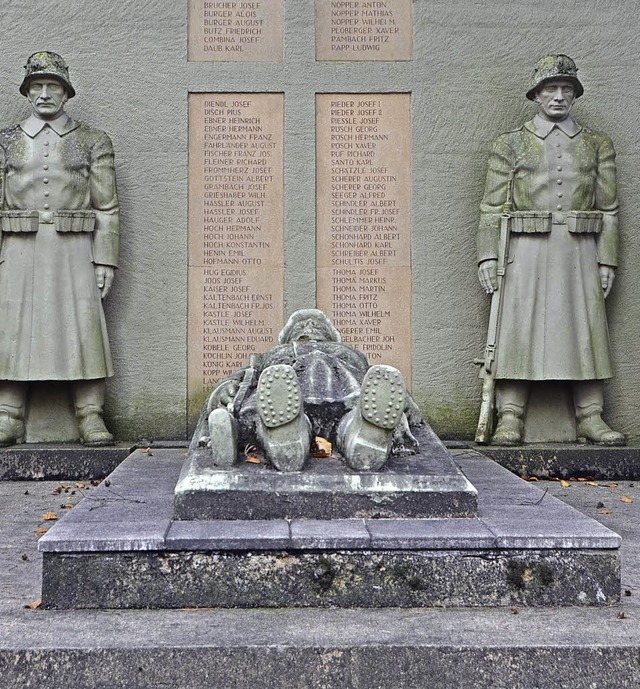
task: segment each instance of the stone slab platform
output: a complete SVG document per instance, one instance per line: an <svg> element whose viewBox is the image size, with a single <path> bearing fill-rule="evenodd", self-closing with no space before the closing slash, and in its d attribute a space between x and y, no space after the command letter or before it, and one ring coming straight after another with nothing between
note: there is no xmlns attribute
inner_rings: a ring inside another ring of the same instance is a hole
<svg viewBox="0 0 640 689"><path fill-rule="evenodd" d="M229 469L215 469L207 462L206 455L211 453L204 448L192 448L181 473L176 489L175 517L182 520L305 519L326 519L329 514L335 519L360 518L444 518L477 516L477 491L452 460L450 454L432 430L425 426L416 434L421 450L417 455L391 459L381 472L360 473L349 469L339 457L310 458L302 472L279 472L264 464L240 463Z"/></svg>
<svg viewBox="0 0 640 689"><path fill-rule="evenodd" d="M27 443L0 449L0 480L80 480L101 479L109 475L135 448L135 443L120 443L110 447L86 447L80 444L61 444Z"/></svg>
<svg viewBox="0 0 640 689"><path fill-rule="evenodd" d="M479 491L478 519L221 520L216 522L173 520L173 489L184 459L181 451L159 450L150 457L137 450L109 477L109 484L98 487L40 540L39 548L43 555L42 604L52 608L144 608L348 606L373 607L556 605L602 605L618 601L620 587L619 536L476 453L463 471Z"/></svg>
<svg viewBox="0 0 640 689"><path fill-rule="evenodd" d="M553 477L558 478L590 477L596 479L625 480L640 480L640 446L615 447L572 444L531 444L511 448L494 446L478 446L469 442L468 447L479 451L519 476L545 478Z"/></svg>
<svg viewBox="0 0 640 689"><path fill-rule="evenodd" d="M61 498L54 482L14 482L0 482L0 563L3 573L0 593L0 685L25 689L57 689L71 687L156 689L167 686L192 689L214 686L229 689L293 689L357 688L362 689L451 689L509 689L531 687L569 689L618 689L636 686L640 649L640 485L621 481L615 489L603 481L599 487L576 482L565 488L559 482L539 481L549 495L554 495L619 532L623 539L621 548L623 597L618 605L594 607L434 608L329 609L325 608L271 609L62 610L28 609L22 607L40 597L42 556L36 549L41 514L60 510ZM463 468L474 463L475 453L455 451ZM597 506L600 501L613 509L604 516ZM632 498L632 503L619 502L622 495ZM77 504L81 497L79 492L69 499Z"/></svg>

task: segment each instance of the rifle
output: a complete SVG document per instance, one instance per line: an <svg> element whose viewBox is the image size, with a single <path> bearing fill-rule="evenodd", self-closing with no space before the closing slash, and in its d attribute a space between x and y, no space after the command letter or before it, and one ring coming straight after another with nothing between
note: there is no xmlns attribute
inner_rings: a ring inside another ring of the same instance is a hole
<svg viewBox="0 0 640 689"><path fill-rule="evenodd" d="M514 171L511 171L507 188L507 198L502 208L498 249L497 274L497 287L492 296L486 345L483 359L476 359L474 363L481 365L480 375L483 379L481 408L475 438L475 442L479 444L488 444L492 435L495 400L495 362L503 305L504 290L502 288L506 271L509 250L510 232L510 221L513 210L512 197L512 191Z"/></svg>

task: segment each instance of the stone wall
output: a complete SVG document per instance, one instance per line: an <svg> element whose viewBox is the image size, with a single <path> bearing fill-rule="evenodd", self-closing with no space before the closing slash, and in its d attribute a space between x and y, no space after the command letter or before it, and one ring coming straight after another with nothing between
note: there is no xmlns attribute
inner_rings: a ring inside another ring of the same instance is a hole
<svg viewBox="0 0 640 689"><path fill-rule="evenodd" d="M488 306L476 280L474 236L489 147L496 136L529 118L533 108L524 96L530 66L545 52L566 52L577 61L586 91L573 111L581 124L610 133L618 152L621 217L621 264L608 309L617 378L607 386L607 417L632 438L640 435L639 363L640 301L635 290L640 281L640 248L633 238L640 196L635 166L639 161L637 36L640 23L635 0L584 0L580 3L449 0L414 0L413 60L392 62L315 62L314 0L285 0L284 62L191 62L187 61L188 5L168 0L63 0L57 3L5 0L3 7L4 44L0 77L0 125L20 121L29 111L18 90L26 57L36 50L51 49L66 57L78 95L67 108L75 118L110 132L115 145L122 214L122 256L116 284L105 305L117 375L109 382L107 416L118 437L187 437L187 345L188 93L284 92L284 154L285 312L315 305L316 141L316 93L411 93L412 149L412 277L413 393L435 430L445 437L472 437L481 391L472 359L482 353Z"/></svg>

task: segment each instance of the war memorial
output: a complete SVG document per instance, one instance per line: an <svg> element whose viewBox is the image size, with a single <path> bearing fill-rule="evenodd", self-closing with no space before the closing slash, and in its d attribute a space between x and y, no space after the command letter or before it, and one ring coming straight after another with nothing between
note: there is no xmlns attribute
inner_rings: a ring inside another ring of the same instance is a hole
<svg viewBox="0 0 640 689"><path fill-rule="evenodd" d="M408 0L192 0L178 5L122 1L37 7L9 1L3 21L12 35L0 75L0 466L6 579L0 606L0 669L9 686L350 687L636 687L640 632L637 625L640 451L634 237L637 138L633 108L636 22L631 3L582 3L581 9L524 3Z"/></svg>

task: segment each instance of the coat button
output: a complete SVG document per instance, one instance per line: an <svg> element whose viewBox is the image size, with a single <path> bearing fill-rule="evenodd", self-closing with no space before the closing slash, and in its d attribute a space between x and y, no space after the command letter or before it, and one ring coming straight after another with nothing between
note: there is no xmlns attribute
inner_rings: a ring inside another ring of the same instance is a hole
<svg viewBox="0 0 640 689"><path fill-rule="evenodd" d="M44 194L45 197L49 197L50 193L49 191L45 191Z"/></svg>
<svg viewBox="0 0 640 689"><path fill-rule="evenodd" d="M563 181L562 179L557 179L557 183L558 185L562 185Z"/></svg>
<svg viewBox="0 0 640 689"><path fill-rule="evenodd" d="M45 141L44 144L44 146L49 146L50 144L50 142L49 141Z"/></svg>
<svg viewBox="0 0 640 689"><path fill-rule="evenodd" d="M44 205L44 209L47 210L49 210L50 206L48 203L45 203Z"/></svg>
<svg viewBox="0 0 640 689"><path fill-rule="evenodd" d="M45 164L44 166L43 164L43 168L44 170L48 170L49 169L49 165L48 164Z"/></svg>
<svg viewBox="0 0 640 689"><path fill-rule="evenodd" d="M556 206L557 210L562 210L562 208L563 208L561 204L559 204Z"/></svg>
<svg viewBox="0 0 640 689"><path fill-rule="evenodd" d="M44 184L48 184L49 183L49 179L45 177L46 178L42 178L44 179L42 180Z"/></svg>

